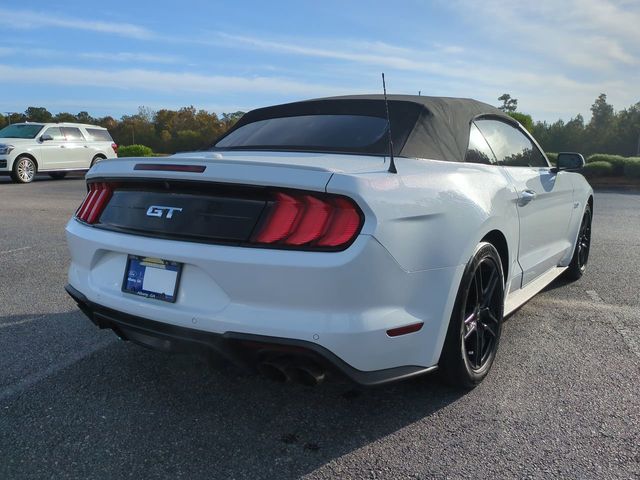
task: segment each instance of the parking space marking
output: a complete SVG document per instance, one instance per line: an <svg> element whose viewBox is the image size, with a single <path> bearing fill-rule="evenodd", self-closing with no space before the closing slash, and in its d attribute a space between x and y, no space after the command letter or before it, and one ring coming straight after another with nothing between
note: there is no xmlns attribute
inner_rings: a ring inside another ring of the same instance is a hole
<svg viewBox="0 0 640 480"><path fill-rule="evenodd" d="M28 247L23 247L15 249L0 251L0 255L6 255L14 253L19 252L33 248L32 246L26 246Z"/></svg>
<svg viewBox="0 0 640 480"><path fill-rule="evenodd" d="M39 248L39 247L49 249L61 247L66 247L67 244L63 242L59 243L56 243L44 245L29 246L13 249L2 251L0 251L0 255L8 255L21 252L32 249Z"/></svg>
<svg viewBox="0 0 640 480"><path fill-rule="evenodd" d="M568 307L574 311L581 310L595 311L601 315L602 322L608 323L613 327L614 331L620 335L627 347L634 356L640 359L640 307L628 305L617 305L606 303L595 290L587 290L586 293L590 300L580 300L576 299L547 297L543 301L545 305L557 305L563 307Z"/></svg>
<svg viewBox="0 0 640 480"><path fill-rule="evenodd" d="M46 317L48 315L40 315L40 316L24 319L23 320L6 323L0 323L0 329L18 325L20 325L35 321Z"/></svg>
<svg viewBox="0 0 640 480"><path fill-rule="evenodd" d="M604 303L604 302L600 296L599 296L595 290L587 290L586 293L594 302L599 303Z"/></svg>
<svg viewBox="0 0 640 480"><path fill-rule="evenodd" d="M0 403L13 396L21 393L37 383L58 372L74 364L113 343L119 340L114 337L110 337L87 348L79 350L60 361L52 364L45 369L22 378L20 381L14 384L0 390Z"/></svg>

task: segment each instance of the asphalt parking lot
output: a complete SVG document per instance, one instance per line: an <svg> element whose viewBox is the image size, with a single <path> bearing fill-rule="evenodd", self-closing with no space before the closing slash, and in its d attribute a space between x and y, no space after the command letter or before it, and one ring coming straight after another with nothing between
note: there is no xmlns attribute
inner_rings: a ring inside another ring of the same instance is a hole
<svg viewBox="0 0 640 480"><path fill-rule="evenodd" d="M444 387L432 376L362 392L337 382L315 388L278 384L262 378L213 368L197 357L161 354L118 340L112 333L95 329L64 292L68 258L63 227L83 198L85 187L81 177L55 181L44 178L29 185L13 185L0 176L0 478L301 478L625 478L640 478L640 192L597 191L589 273L574 285L556 282L507 320L496 364L486 382L464 396Z"/></svg>

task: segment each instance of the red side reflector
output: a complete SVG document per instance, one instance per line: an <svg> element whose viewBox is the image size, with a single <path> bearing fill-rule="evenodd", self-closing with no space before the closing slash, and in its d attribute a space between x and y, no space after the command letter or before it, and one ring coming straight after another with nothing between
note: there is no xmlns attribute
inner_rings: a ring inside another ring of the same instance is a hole
<svg viewBox="0 0 640 480"><path fill-rule="evenodd" d="M134 166L134 170L155 171L168 171L183 172L200 173L205 172L206 166L196 165L189 165L167 164L137 164Z"/></svg>
<svg viewBox="0 0 640 480"><path fill-rule="evenodd" d="M422 322L417 323L401 327L388 330L386 332L388 336L393 337L415 332L419 331L423 327L424 323Z"/></svg>

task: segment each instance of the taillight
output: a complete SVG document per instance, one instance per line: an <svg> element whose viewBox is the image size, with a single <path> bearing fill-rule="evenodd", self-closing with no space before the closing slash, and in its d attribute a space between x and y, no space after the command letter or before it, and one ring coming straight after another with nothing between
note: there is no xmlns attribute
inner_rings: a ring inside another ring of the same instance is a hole
<svg viewBox="0 0 640 480"><path fill-rule="evenodd" d="M117 156L118 152L118 148L119 148L117 144L116 143L112 143L111 146L111 147L114 151L114 152Z"/></svg>
<svg viewBox="0 0 640 480"><path fill-rule="evenodd" d="M338 196L316 196L307 192L276 192L265 217L252 237L252 243L294 248L338 250L345 248L353 241L359 232L362 225L362 215L358 207L352 200Z"/></svg>
<svg viewBox="0 0 640 480"><path fill-rule="evenodd" d="M76 212L76 217L80 220L89 224L93 224L97 222L101 214L112 195L113 191L113 187L110 183L89 183L89 190L82 204Z"/></svg>

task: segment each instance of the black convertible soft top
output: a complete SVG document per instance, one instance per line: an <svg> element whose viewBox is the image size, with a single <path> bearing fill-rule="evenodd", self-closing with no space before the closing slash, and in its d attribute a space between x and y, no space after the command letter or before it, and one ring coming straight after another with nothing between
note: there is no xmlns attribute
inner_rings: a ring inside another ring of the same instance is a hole
<svg viewBox="0 0 640 480"><path fill-rule="evenodd" d="M498 117L511 124L516 123L513 119L495 107L472 99L405 95L389 95L388 99L395 156L433 159L449 161L464 161L471 123L475 118L483 116ZM245 125L268 119L312 115L353 115L385 118L384 95L358 95L323 98L266 107L253 110L245 114L218 142ZM375 155L388 155L388 142L384 140L363 147L355 151L351 149L346 153L359 153ZM301 150L294 145L278 145L277 149ZM340 147L324 151L341 151ZM219 144L215 149L227 150ZM313 147L310 151L321 151Z"/></svg>

